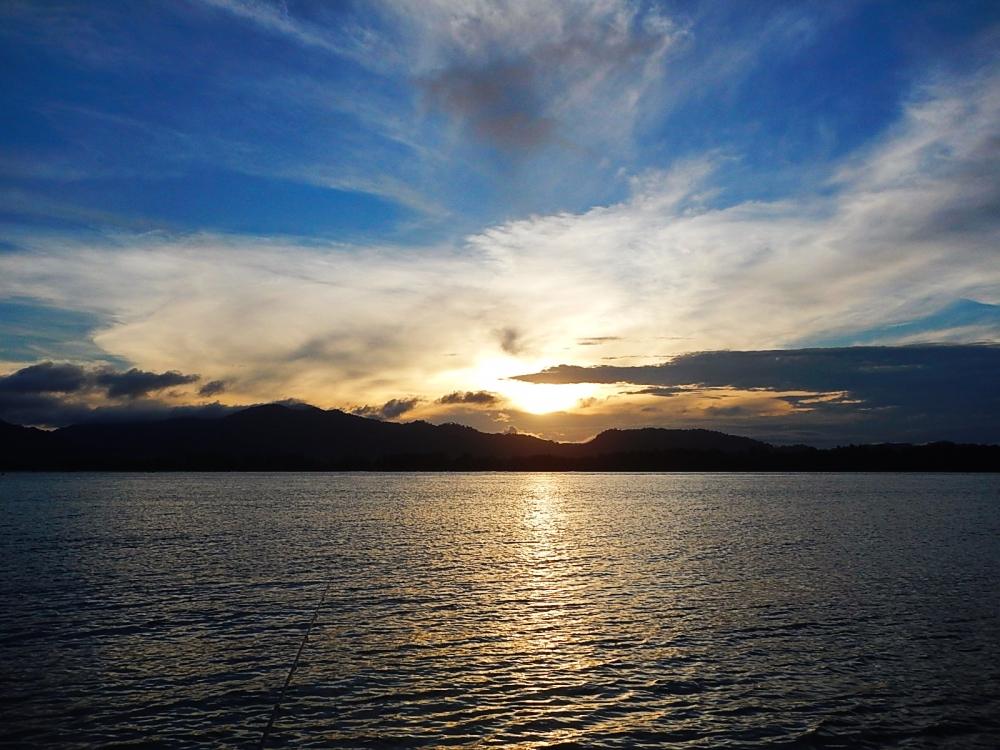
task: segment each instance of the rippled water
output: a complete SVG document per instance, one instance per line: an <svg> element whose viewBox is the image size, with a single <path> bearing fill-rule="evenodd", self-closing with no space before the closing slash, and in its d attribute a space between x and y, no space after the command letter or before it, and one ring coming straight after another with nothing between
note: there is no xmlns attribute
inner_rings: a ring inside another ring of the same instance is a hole
<svg viewBox="0 0 1000 750"><path fill-rule="evenodd" d="M268 747L434 747L450 745L530 747L998 747L1000 737L1000 477L960 475L525 474L450 475L179 474L9 475L0 478L2 743L8 746L256 746L312 616L317 618L269 738Z"/></svg>

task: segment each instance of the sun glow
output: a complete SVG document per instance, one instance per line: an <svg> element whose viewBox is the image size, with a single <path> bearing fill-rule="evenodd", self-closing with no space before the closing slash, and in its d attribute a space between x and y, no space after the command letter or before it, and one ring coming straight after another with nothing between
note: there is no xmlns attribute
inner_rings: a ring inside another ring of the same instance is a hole
<svg viewBox="0 0 1000 750"><path fill-rule="evenodd" d="M544 368L544 363L522 361L512 357L483 360L476 368L473 377L475 388L496 392L509 400L514 408L533 414L546 414L571 409L577 406L580 401L593 395L597 387L592 384L537 384L509 379L513 376L528 372L535 372Z"/></svg>

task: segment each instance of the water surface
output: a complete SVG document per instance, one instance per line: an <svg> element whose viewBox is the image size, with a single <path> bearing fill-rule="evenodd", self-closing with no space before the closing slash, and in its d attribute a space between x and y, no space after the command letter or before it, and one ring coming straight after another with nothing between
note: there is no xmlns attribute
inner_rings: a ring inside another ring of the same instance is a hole
<svg viewBox="0 0 1000 750"><path fill-rule="evenodd" d="M312 615L317 618L270 736L268 747L998 747L1000 739L1000 477L983 475L523 474L118 474L8 475L0 478L2 743L8 746L255 747Z"/></svg>

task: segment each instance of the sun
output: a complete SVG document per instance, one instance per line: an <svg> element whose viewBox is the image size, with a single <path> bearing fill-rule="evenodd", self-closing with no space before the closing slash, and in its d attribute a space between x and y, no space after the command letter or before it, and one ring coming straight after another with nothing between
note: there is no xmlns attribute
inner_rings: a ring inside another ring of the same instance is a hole
<svg viewBox="0 0 1000 750"><path fill-rule="evenodd" d="M593 387L586 384L572 384L562 385L525 383L520 381L504 381L493 388L511 402L514 407L522 411L538 415L568 410L577 406L581 400L591 395Z"/></svg>
<svg viewBox="0 0 1000 750"><path fill-rule="evenodd" d="M581 400L590 397L597 388L592 384L536 384L511 379L512 376L543 369L544 365L524 362L513 357L482 360L476 367L472 378L476 388L498 393L508 400L514 408L529 413L539 415L568 410L577 406Z"/></svg>

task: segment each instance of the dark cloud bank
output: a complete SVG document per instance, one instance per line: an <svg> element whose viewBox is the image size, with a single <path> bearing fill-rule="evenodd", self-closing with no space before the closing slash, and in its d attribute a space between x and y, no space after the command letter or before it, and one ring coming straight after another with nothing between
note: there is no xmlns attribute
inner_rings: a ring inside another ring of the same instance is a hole
<svg viewBox="0 0 1000 750"><path fill-rule="evenodd" d="M156 373L133 368L122 373L109 368L87 369L77 365L43 362L26 367L0 379L0 392L9 394L76 393L83 391L100 391L110 398L138 398L169 387L194 383L200 378L196 375L188 375L175 371Z"/></svg>
<svg viewBox="0 0 1000 750"><path fill-rule="evenodd" d="M199 376L172 371L157 373L133 368L126 371L119 371L109 367L87 368L75 364L44 362L28 366L0 378L0 419L14 423L55 426L94 421L112 421L201 414L217 416L229 410L216 404L174 407L153 397L168 388L192 384L200 380ZM217 393L224 387L221 381L212 381L201 388L202 396Z"/></svg>
<svg viewBox="0 0 1000 750"><path fill-rule="evenodd" d="M607 365L588 367L562 365L515 378L526 382L558 384L579 383L622 383L645 387L640 392L669 397L699 389L732 389L774 392L803 391L818 395L825 394L829 400L816 401L814 397L782 396L798 413L777 417L759 417L740 413L739 407L719 408L716 417L731 419L718 429L740 426L744 433L779 441L799 436L817 442L859 441L927 441L944 439L977 442L1000 442L1000 346L985 345L935 345L888 347L861 347L760 351L715 351L686 354L660 365L634 367Z"/></svg>

